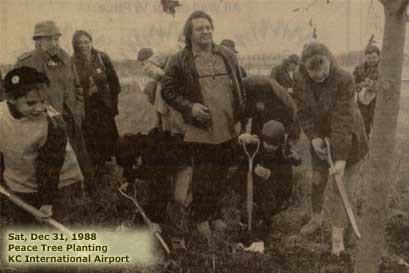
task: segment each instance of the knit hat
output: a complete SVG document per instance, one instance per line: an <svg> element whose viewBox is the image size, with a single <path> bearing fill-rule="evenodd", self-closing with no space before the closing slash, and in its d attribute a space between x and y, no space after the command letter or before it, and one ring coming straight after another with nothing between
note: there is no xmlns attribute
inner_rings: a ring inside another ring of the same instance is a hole
<svg viewBox="0 0 409 273"><path fill-rule="evenodd" d="M23 96L33 89L38 87L38 85L43 84L49 84L49 80L46 74L39 72L35 69L30 67L22 67L11 70L5 77L4 84L6 94L14 98L18 98Z"/></svg>
<svg viewBox="0 0 409 273"><path fill-rule="evenodd" d="M262 140L270 144L273 144L277 146L281 145L284 142L285 138L285 130L283 125L279 122L274 120L270 120L264 124L262 131L262 137L261 135Z"/></svg>

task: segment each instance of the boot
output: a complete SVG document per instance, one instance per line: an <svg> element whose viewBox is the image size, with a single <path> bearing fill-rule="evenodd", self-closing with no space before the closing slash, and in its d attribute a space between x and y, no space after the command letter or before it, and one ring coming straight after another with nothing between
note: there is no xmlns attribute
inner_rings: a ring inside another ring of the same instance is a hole
<svg viewBox="0 0 409 273"><path fill-rule="evenodd" d="M322 220L321 213L313 213L313 214L309 222L304 226L302 228L300 231L301 234L305 236L307 236L312 234L318 230L321 226Z"/></svg>
<svg viewBox="0 0 409 273"><path fill-rule="evenodd" d="M331 253L334 255L339 257L342 251L343 252L345 249L344 244L344 240L343 236L344 228L342 228L332 227L332 248Z"/></svg>

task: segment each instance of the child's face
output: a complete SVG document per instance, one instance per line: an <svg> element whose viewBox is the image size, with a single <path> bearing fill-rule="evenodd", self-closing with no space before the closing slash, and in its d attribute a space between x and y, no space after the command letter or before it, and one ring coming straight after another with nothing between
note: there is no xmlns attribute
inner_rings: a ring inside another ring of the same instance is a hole
<svg viewBox="0 0 409 273"><path fill-rule="evenodd" d="M9 101L14 104L21 115L28 118L34 118L38 117L42 114L45 113L48 105L47 101L47 97L45 91L41 89L34 89L27 93L26 95Z"/></svg>
<svg viewBox="0 0 409 273"><path fill-rule="evenodd" d="M264 141L263 142L263 147L266 152L271 153L275 152L279 147L278 145L270 144Z"/></svg>

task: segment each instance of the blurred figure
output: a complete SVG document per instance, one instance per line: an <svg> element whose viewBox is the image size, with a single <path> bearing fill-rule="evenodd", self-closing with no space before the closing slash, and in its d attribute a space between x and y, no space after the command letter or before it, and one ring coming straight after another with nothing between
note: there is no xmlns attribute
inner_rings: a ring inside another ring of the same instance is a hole
<svg viewBox="0 0 409 273"><path fill-rule="evenodd" d="M165 52L155 52L150 49L145 50L145 58L140 57L142 49L138 55L138 59L142 60L144 74L152 80L146 86L144 90L154 107L154 109L157 114L157 123L156 127L165 132L168 131L173 135L184 135L184 123L182 115L167 104L164 100L161 93L162 87L160 82L163 78L165 74L165 71L170 60L173 55L184 47L184 36L180 35L177 41L176 47Z"/></svg>
<svg viewBox="0 0 409 273"><path fill-rule="evenodd" d="M146 96L149 102L153 105L155 100L156 90L158 82L157 81L152 79L143 71L143 74L148 77L148 79L144 77L140 82L141 88ZM153 50L150 48L142 48L138 51L137 58L138 61L141 65L143 69L148 62L149 58L151 58L153 54ZM159 114L156 115L158 116L157 120L161 119L160 118Z"/></svg>
<svg viewBox="0 0 409 273"><path fill-rule="evenodd" d="M74 50L74 54L72 58L75 72L77 73L80 84L83 90L85 110L85 116L83 124L84 135L87 148L90 154L92 162L95 168L102 169L107 161L110 161L114 150L114 145L118 138L118 129L115 121L115 117L118 113L118 96L121 90L118 76L108 55L94 48L92 37L87 31L79 30L74 33L72 40L72 45Z"/></svg>
<svg viewBox="0 0 409 273"><path fill-rule="evenodd" d="M187 227L185 223L192 200L192 189L191 185L192 175L192 168L190 160L183 160L189 156L182 151L187 151L183 141L185 130L185 123L183 119L182 114L173 108L163 99L162 92L162 86L161 82L165 76L165 72L173 55L184 48L185 38L183 34L178 37L176 48L171 49L167 52L161 53L157 53L152 51L152 55L143 62L143 71L152 81L147 84L145 90L149 89L148 93L158 118L156 127L164 133L164 138L168 143L175 139L180 151L179 163L173 173L174 179L174 200L168 204L168 216L170 220L179 231L185 231ZM171 137L166 137L169 133Z"/></svg>
<svg viewBox="0 0 409 273"><path fill-rule="evenodd" d="M236 54L237 58L239 58L238 54L239 54L235 47L235 42L233 40L227 39L225 39L220 42L220 45L228 48L233 52ZM240 71L243 78L245 78L247 77L247 73L243 66L240 65Z"/></svg>
<svg viewBox="0 0 409 273"><path fill-rule="evenodd" d="M284 59L282 63L278 65L273 67L271 72L270 75L271 78L276 80L281 86L285 88L290 95L292 95L293 91L294 73L299 65L300 59L296 54L293 54Z"/></svg>
<svg viewBox="0 0 409 273"><path fill-rule="evenodd" d="M0 71L0 101L3 101L5 98L5 93L3 81L3 78L1 70Z"/></svg>
<svg viewBox="0 0 409 273"><path fill-rule="evenodd" d="M262 76L257 75L253 76L250 76L243 81L244 87L247 92L247 106L248 116L251 120L250 127L248 132L259 135L260 134L265 123L271 120L275 120L284 125L288 139L291 144L295 144L299 138L301 130L296 119L296 106L293 100L286 90L275 81L267 76Z"/></svg>
<svg viewBox="0 0 409 273"><path fill-rule="evenodd" d="M357 99L358 105L365 123L365 128L368 138L372 127L375 112L376 100L377 86L377 82L379 75L379 68L380 58L381 53L378 47L374 45L369 45L365 50L365 61L357 66L354 70L353 74L355 79L356 88L357 94Z"/></svg>

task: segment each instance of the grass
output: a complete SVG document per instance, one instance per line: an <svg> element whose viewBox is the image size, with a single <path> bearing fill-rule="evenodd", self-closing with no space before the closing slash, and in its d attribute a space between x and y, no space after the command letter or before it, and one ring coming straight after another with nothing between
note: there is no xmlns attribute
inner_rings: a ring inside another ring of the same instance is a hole
<svg viewBox="0 0 409 273"><path fill-rule="evenodd" d="M156 265L149 267L142 267L89 270L84 268L59 270L65 272L92 273L96 272L111 273L199 273L203 272L246 273L256 272L283 273L351 272L354 254L349 252L339 259L334 259L329 253L330 236L328 223L325 223L322 231L310 237L304 238L299 235L299 230L308 219L310 200L310 178L308 141L303 137L298 150L303 156L303 166L295 169L295 186L291 208L273 218L273 231L267 239L266 249L264 254L249 253L233 248L232 239L237 231L215 234L211 244L203 240L194 232L187 237L187 251L173 254L165 259L160 259ZM401 113L399 122L398 147L403 160L399 173L399 184L401 188L400 203L400 210L392 211L387 223L387 248L388 252L383 261L380 273L396 273L409 272L405 267L397 264L401 257L409 261L409 188L408 183L409 179L407 155L409 151L407 145L409 125L408 119L409 105L406 100L402 100ZM119 195L117 189L121 181L119 168L115 167L113 171L105 173L101 176L95 199L91 202L81 199L72 215L73 219L81 219L75 224L79 226L100 226L115 227L130 221L134 215L134 206ZM129 132L146 132L153 126L155 119L152 108L147 101L138 85L145 80L138 78L122 78L123 88L119 99L120 111L117 121L121 134ZM21 273L26 272L19 269L0 267L0 273ZM0 222L2 226L8 225L8 219L2 218ZM146 186L146 182L138 181L142 188ZM131 73L125 71L123 75L127 76Z"/></svg>

